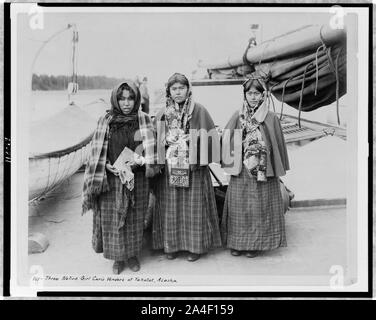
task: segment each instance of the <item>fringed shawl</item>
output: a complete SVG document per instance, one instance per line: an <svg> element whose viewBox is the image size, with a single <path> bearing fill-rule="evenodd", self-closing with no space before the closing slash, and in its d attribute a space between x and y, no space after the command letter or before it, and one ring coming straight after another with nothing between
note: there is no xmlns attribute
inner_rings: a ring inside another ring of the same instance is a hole
<svg viewBox="0 0 376 320"><path fill-rule="evenodd" d="M189 125L189 129L198 135L190 134L190 164L195 164L205 166L212 162L220 163L220 144L219 137L212 119L207 110L199 103L195 102L190 109ZM164 115L166 110L164 107L156 116L155 120L157 129L158 159L158 164L164 164L165 158L165 134L168 129L166 123ZM191 143L192 140L197 142L197 144L193 145Z"/></svg>
<svg viewBox="0 0 376 320"><path fill-rule="evenodd" d="M264 120L259 127L263 138L266 144L268 150L267 155L266 177L280 176L284 176L289 168L289 163L287 151L282 129L279 119L274 113L268 111ZM242 133L239 117L239 111L236 111L226 126L222 138L222 166L227 174L232 175L239 175L242 168Z"/></svg>

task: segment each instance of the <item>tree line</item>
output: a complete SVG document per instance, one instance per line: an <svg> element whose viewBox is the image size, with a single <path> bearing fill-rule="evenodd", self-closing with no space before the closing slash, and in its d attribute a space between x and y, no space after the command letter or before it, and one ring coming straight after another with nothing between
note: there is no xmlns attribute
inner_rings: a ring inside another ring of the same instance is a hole
<svg viewBox="0 0 376 320"><path fill-rule="evenodd" d="M42 91L51 90L66 90L69 82L72 82L72 76L59 75L55 76L42 74L42 75L33 74L32 79L32 90L44 90ZM111 77L101 76L92 76L79 75L77 78L77 82L80 90L91 89L111 89L117 84L125 80Z"/></svg>

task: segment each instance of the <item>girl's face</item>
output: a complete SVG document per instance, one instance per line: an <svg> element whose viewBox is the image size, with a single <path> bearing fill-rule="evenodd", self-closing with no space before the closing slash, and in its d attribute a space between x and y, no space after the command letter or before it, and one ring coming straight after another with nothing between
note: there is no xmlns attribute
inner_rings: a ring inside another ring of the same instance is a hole
<svg viewBox="0 0 376 320"><path fill-rule="evenodd" d="M251 86L249 90L246 93L246 98L249 104L252 108L257 106L262 98L262 92L258 91L254 86Z"/></svg>
<svg viewBox="0 0 376 320"><path fill-rule="evenodd" d="M119 99L118 102L121 110L125 115L129 114L133 110L135 103L135 99L131 93L130 91L125 89L124 91L123 89L122 95Z"/></svg>
<svg viewBox="0 0 376 320"><path fill-rule="evenodd" d="M171 97L174 101L175 102L179 104L184 102L186 100L188 92L188 87L185 85L177 82L170 87L170 93Z"/></svg>

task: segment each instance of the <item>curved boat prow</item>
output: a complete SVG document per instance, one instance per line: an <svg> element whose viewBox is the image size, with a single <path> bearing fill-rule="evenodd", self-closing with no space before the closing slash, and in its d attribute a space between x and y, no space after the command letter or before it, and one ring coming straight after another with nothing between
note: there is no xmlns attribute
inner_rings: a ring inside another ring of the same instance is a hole
<svg viewBox="0 0 376 320"><path fill-rule="evenodd" d="M96 111L94 116L74 104L66 107L60 112L45 120L33 123L30 129L30 134L31 148L29 156L29 201L42 195L51 190L63 181L75 173L79 168L83 166L86 160L88 147L97 124ZM99 100L87 108L90 109L104 110L107 106L104 101Z"/></svg>

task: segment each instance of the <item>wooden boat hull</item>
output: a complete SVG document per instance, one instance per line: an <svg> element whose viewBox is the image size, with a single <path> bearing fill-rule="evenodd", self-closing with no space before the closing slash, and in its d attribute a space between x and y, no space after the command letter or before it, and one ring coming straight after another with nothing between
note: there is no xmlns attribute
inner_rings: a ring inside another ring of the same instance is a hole
<svg viewBox="0 0 376 320"><path fill-rule="evenodd" d="M75 105L70 105L60 112L49 118L40 122L32 124L30 131L31 148L29 158L29 201L37 198L51 190L73 174L85 164L89 150L90 142L97 124L97 120L107 107L103 100L96 103L81 108Z"/></svg>
<svg viewBox="0 0 376 320"><path fill-rule="evenodd" d="M58 155L45 155L42 157L37 157L29 158L29 200L32 200L48 192L75 173L79 168L83 166L87 158L89 147L90 139L83 144L73 147L69 153Z"/></svg>

